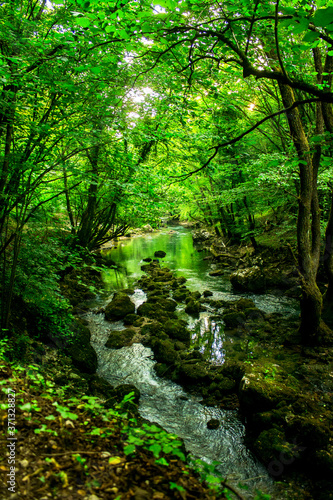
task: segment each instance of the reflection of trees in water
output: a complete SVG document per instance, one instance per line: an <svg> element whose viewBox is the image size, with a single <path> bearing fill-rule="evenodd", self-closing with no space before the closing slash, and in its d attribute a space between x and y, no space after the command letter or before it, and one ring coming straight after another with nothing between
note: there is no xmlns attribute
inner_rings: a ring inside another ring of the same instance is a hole
<svg viewBox="0 0 333 500"><path fill-rule="evenodd" d="M222 325L213 320L208 316L203 316L197 323L192 334L192 341L191 343L193 348L198 348L200 352L204 355L205 359L209 360L218 364L223 364L225 360L225 349L223 349L224 339L225 341L224 334Z"/></svg>

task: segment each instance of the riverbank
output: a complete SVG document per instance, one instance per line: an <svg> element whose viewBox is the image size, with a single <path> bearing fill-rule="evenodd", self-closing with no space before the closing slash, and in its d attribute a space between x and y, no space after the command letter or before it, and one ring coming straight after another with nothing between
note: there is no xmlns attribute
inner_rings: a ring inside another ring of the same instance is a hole
<svg viewBox="0 0 333 500"><path fill-rule="evenodd" d="M207 277L207 289L193 290L196 282L191 274L187 282L180 272L172 271L156 262L143 264L140 272L139 258L152 259L145 254L135 253L136 286L147 293L140 298L144 302L135 312L133 287L119 287L121 281L113 262L109 271L117 276L118 292L100 314L105 314L109 321L124 320L125 326L111 331L106 340L108 351L132 345L139 341L153 349L156 361L155 370L158 375L173 380L194 394L201 394L203 404L240 412L246 427L246 439L249 446L267 467L272 476L286 481L276 498L330 498L332 486L328 479L332 472L331 445L332 387L329 375L332 365L332 354L330 348L301 350L297 336L297 319L285 318L283 314L264 311L257 307L257 297L253 293L250 298L237 298L227 287L222 296L209 290L215 279L220 280L219 275ZM78 388L82 393L97 395L111 404L118 403L113 389L95 374L97 366L97 356L90 342L91 334L82 315L90 308L89 301L103 286L96 263L83 269L83 273L69 270L63 278L63 291L72 302L73 311L81 317L75 321L75 339L64 365L57 359L47 361L39 345L38 362L51 368L51 377L59 384ZM212 325L225 324L223 334L212 335L210 343L222 338L223 343L216 346L216 350L222 352L227 345L227 359L207 359L208 348L198 341L196 346L193 338L201 336L184 321L184 315L195 322L207 313ZM201 266L204 254L195 254L186 243L185 249L192 252L191 262ZM206 421L213 433L223 423L218 418L211 418ZM125 250L120 241L118 252L126 259ZM99 256L99 266L111 261ZM206 260L204 262L219 266L219 261ZM173 229L167 239L178 237ZM133 386L127 386L124 390L133 391ZM103 273L109 274L103 265Z"/></svg>

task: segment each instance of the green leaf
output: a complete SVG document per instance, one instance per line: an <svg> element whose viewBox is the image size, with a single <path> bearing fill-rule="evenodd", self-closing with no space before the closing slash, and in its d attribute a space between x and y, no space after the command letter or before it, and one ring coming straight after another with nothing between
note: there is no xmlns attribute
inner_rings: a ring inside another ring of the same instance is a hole
<svg viewBox="0 0 333 500"><path fill-rule="evenodd" d="M154 445L149 446L148 450L153 452L155 458L158 458L161 450L162 450L162 446L157 443L153 444Z"/></svg>
<svg viewBox="0 0 333 500"><path fill-rule="evenodd" d="M95 66L97 67L91 67L90 69L92 73L96 74L96 75L100 73L102 69L100 66Z"/></svg>
<svg viewBox="0 0 333 500"><path fill-rule="evenodd" d="M160 465L168 466L169 464L166 459L162 457L162 458L155 460L155 464L156 463Z"/></svg>
<svg viewBox="0 0 333 500"><path fill-rule="evenodd" d="M311 43L312 42L318 38L318 34L314 32L310 31L306 33L303 38L302 41Z"/></svg>
<svg viewBox="0 0 333 500"><path fill-rule="evenodd" d="M125 455L128 455L135 452L136 448L135 445L128 445L124 447L123 452L124 450Z"/></svg>
<svg viewBox="0 0 333 500"><path fill-rule="evenodd" d="M53 415L48 415L50 416L46 416L45 419L48 420L54 420L57 418Z"/></svg>
<svg viewBox="0 0 333 500"><path fill-rule="evenodd" d="M325 9L317 9L312 19L314 24L319 27L326 27L331 23L333 22L333 7L328 7Z"/></svg>
<svg viewBox="0 0 333 500"><path fill-rule="evenodd" d="M90 24L90 20L87 18L78 18L80 19L76 19L78 20L76 21L78 25L84 28L87 28Z"/></svg>

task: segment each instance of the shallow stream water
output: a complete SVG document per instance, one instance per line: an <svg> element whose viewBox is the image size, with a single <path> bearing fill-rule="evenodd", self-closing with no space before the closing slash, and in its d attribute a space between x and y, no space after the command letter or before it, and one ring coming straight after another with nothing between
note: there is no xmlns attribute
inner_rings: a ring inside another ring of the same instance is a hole
<svg viewBox="0 0 333 500"><path fill-rule="evenodd" d="M116 350L106 348L105 344L111 331L125 329L121 321L112 323L105 321L103 315L90 312L87 316L92 333L92 344L97 353L99 363L98 374L114 385L127 383L135 385L141 392L139 412L143 417L160 425L168 431L176 434L184 440L186 448L196 457L208 462L219 461L218 471L235 487L240 482L250 489L241 491L243 496L250 499L254 498L256 489L272 493L274 499L274 485L265 468L252 456L243 443L245 429L236 411L204 406L200 404L200 398L186 393L181 387L170 381L158 378L153 369L154 363L152 350L136 343L131 346ZM118 265L117 269L110 269L103 274L105 293L100 296L97 307L111 299L113 291L130 287L135 288L135 283L143 274L140 268L144 258L153 258L156 250L164 250L167 255L160 263L176 273L187 278L187 287L202 292L208 289L213 292L213 299L234 300L240 296L232 291L227 272L225 276L212 277L208 274L212 269L210 260L204 260L205 253L197 251L193 246L191 232L186 228L180 226L166 229L156 233L119 241L117 247L107 251L108 256ZM178 307L178 314L189 321L189 326L192 331L192 345L198 346L208 359L217 364L223 363L228 356L233 339L225 337L222 318L211 317L209 310L201 313L197 319L186 315L182 307ZM297 303L291 299L267 294L259 295L243 294L242 296L253 299L257 307L267 312L280 312L291 317L297 314ZM137 288L131 298L137 307L145 300L145 294ZM220 420L220 428L213 430L207 429L207 422L212 418Z"/></svg>

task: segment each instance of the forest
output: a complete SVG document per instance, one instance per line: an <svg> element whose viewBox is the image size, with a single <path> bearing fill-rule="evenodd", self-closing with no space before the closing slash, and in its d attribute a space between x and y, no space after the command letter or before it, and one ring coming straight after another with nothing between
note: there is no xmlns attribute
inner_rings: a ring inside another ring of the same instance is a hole
<svg viewBox="0 0 333 500"><path fill-rule="evenodd" d="M332 495L333 445L332 425L333 361L333 91L333 0L115 0L8 0L0 3L0 369L2 433L1 494L3 498L161 499L174 498L331 499ZM245 428L245 443L267 470L275 485L240 486L218 470L219 466L194 457L192 467L184 443L155 420L147 421L139 413L140 390L131 382L115 387L103 377L89 315L97 313L110 322L124 321L105 345L120 350L139 341L154 352L156 374L203 398L203 404L239 413ZM191 289L191 275L179 276L180 264L173 268L163 247L157 263L144 253L138 255L136 279L105 290L105 276L119 272L126 263L119 246L160 234L191 235L191 245L182 252L207 264L207 289ZM214 366L183 316L176 316L179 309L198 321L207 310L233 348L231 358ZM270 295L296 309L296 317L261 308L255 297ZM7 447L12 435L18 437L13 465ZM222 282L231 282L232 300L224 300ZM145 292L145 302L134 306L135 290ZM23 454L19 440L30 443ZM96 310L95 299L104 298Z"/></svg>

